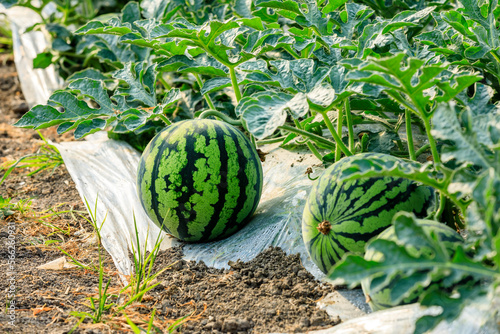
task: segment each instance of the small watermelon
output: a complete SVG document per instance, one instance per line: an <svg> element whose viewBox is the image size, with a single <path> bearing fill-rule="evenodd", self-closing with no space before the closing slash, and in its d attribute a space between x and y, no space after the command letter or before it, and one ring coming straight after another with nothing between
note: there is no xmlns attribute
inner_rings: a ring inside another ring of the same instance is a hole
<svg viewBox="0 0 500 334"><path fill-rule="evenodd" d="M183 121L173 124L156 135L145 149L139 162L137 181L138 195L147 214L163 230L179 239L188 242L204 242L224 238L234 233L244 225L256 210L262 191L263 175L261 163L258 154L249 139L233 126L223 122L205 119Z"/></svg>
<svg viewBox="0 0 500 334"><path fill-rule="evenodd" d="M403 178L379 177L369 177L343 182L338 181L337 175L343 170L348 169L354 160L374 158L392 160L399 159L389 155L377 153L366 153L344 158L331 166L316 180L312 187L303 212L302 225L303 240L307 250L314 263L326 274L347 252L359 254L364 254L365 243L383 231L391 224L393 216L400 211L407 211L415 213L419 218L425 218L435 207L435 193L433 188L419 185L413 181Z"/></svg>
<svg viewBox="0 0 500 334"><path fill-rule="evenodd" d="M419 286L412 291L408 291L406 287L404 289L408 295L398 303L391 302L395 299L394 292L398 292L402 289L397 289L396 286L398 283L403 283L402 279L402 275L398 274L391 278L389 282L385 283L387 276L382 276L367 280L362 281L362 288L364 293L367 297L368 302L373 311L375 311L397 306L409 304L417 302L420 294L430 285L439 281L426 282L425 286ZM449 251L453 251L456 243L463 242L463 238L455 231L442 223L430 220L418 220L418 225L422 227L425 233L429 234L433 232L441 242ZM376 238L392 241L397 241L394 226L390 226ZM368 261L382 261L383 255L379 253L372 250L368 250L364 257ZM381 283L384 283L384 288L372 294L372 290ZM427 272L422 272L422 277L427 276ZM420 249L416 249L412 251L418 252L423 251ZM393 292L393 298L390 297Z"/></svg>

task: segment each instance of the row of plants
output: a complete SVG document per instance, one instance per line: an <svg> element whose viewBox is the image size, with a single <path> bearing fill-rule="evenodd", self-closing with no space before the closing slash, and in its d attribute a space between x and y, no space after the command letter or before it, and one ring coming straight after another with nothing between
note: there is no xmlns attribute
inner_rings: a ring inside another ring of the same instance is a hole
<svg viewBox="0 0 500 334"><path fill-rule="evenodd" d="M345 182L368 177L400 177L410 179L435 189L441 199L432 219L443 220L452 213L455 222L467 232L466 241L446 251L435 234L424 234L415 217L402 215L395 217L395 239L388 241L372 241L366 249L384 254L383 261L369 261L358 255L348 255L329 272L330 278L342 278L354 285L366 279L384 277L378 288L382 291L395 276L402 283L391 296L393 304L398 304L422 286L430 287L419 295L420 304L442 306L443 312L437 316L426 316L417 322L417 332L424 332L444 320L453 320L471 300L488 294L492 299L500 279L500 159L500 113L498 108L500 71L499 7L497 1L403 1L393 2L310 0L305 1L283 0L166 2L146 1L126 3L120 15L104 20L93 20L78 28L72 35L90 42L80 49L82 55L94 54L99 64L68 76L67 88L53 93L47 105L34 106L16 125L31 128L56 127L59 134L73 130L77 139L99 131L108 130L111 137L127 139L141 151L157 132L175 122L196 118L217 118L244 129L256 147L265 143L279 142L283 145L304 145L325 165L364 152L387 153L404 159L386 159L373 156L353 160L337 178ZM407 250L416 244L425 245L425 254ZM102 55L120 55L112 63Z"/></svg>

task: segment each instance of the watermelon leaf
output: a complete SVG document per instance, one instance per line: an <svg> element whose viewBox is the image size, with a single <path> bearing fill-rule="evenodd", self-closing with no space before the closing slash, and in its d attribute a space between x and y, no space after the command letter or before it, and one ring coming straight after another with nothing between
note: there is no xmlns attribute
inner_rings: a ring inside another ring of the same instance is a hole
<svg viewBox="0 0 500 334"><path fill-rule="evenodd" d="M442 312L438 315L426 315L417 320L414 334L419 334L428 333L428 331L437 326L441 321L445 320L449 322L453 321L456 317L462 311L464 307L468 305L475 300L481 299L487 292L487 288L478 284L469 283L462 287L457 289L458 296L451 296L446 291L440 290L436 287L427 293L421 300L421 305L426 306L441 306Z"/></svg>
<svg viewBox="0 0 500 334"><path fill-rule="evenodd" d="M125 83L128 87L118 88L115 94L126 96L127 103L132 103L137 102L143 104L147 107L152 107L156 105L156 77L157 75L156 64L147 66L146 62L136 64L132 63L126 63L124 68L116 71L113 75L115 78L120 80Z"/></svg>
<svg viewBox="0 0 500 334"><path fill-rule="evenodd" d="M373 293L388 288L384 284L389 284L389 278L400 274L399 280L403 280L400 284L411 290L416 289L425 282L428 284L434 280L436 276L446 277L446 287L450 287L466 279L473 282L483 279L494 279L500 277L498 270L486 268L482 264L475 262L467 256L461 245L456 245L456 250L453 256L447 252L443 252L443 246L434 234L425 234L413 214L401 213L394 217L393 222L396 232L396 241L381 239L374 239L367 244L366 249L368 251L382 254L382 261L369 261L358 255L349 255L341 262L335 265L328 274L330 279L341 279L352 287L369 278L379 277L383 274L387 279L377 285L376 290L372 290ZM404 295L401 291L396 291L391 297L391 303L397 304ZM422 240L425 244L425 251L418 245ZM422 295L421 300L425 295L433 294L429 292ZM415 247L420 252L414 252Z"/></svg>
<svg viewBox="0 0 500 334"><path fill-rule="evenodd" d="M498 134L500 129L500 111L497 109L493 112L487 115L473 115L473 111L468 108L459 114L460 111L452 104L441 104L437 109L433 118L433 123L432 134L436 139L444 141L447 143L441 155L444 163L452 159L460 163L470 163L486 169L492 168L498 171L498 177L500 180L500 162L497 155L493 150L485 149L485 147L492 147L499 142Z"/></svg>
<svg viewBox="0 0 500 334"><path fill-rule="evenodd" d="M277 128L285 123L288 109L294 118L304 117L308 110L307 100L304 94L290 95L284 93L272 92L260 92L250 96L244 97L240 102L236 108L236 115L240 117L246 122L248 130L258 139L263 139L273 134Z"/></svg>

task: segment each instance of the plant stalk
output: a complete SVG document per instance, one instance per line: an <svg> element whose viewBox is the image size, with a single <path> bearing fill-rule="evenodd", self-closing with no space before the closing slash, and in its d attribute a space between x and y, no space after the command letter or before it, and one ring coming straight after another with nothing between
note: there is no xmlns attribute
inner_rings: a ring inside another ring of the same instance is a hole
<svg viewBox="0 0 500 334"><path fill-rule="evenodd" d="M314 145L312 144L308 138L302 137L305 139L305 143L311 152L321 161L323 160L323 158L322 156ZM294 122L297 128L301 130L303 130L301 125L299 121L296 119L294 119Z"/></svg>
<svg viewBox="0 0 500 334"><path fill-rule="evenodd" d="M241 92L239 88L234 67L230 66L229 68L232 85L236 98L238 104L241 99Z"/></svg>
<svg viewBox="0 0 500 334"><path fill-rule="evenodd" d="M200 119L204 119L210 117L208 116L213 116L217 117L230 124L236 126L240 126L242 125L242 121L233 119L227 115L223 113L216 110L207 110L203 112L197 117Z"/></svg>
<svg viewBox="0 0 500 334"><path fill-rule="evenodd" d="M320 112L322 115L328 128L334 139L336 143L340 148L345 155L347 156L351 156L353 155L349 149L344 144L334 128L334 127L331 121L328 117L326 112Z"/></svg>
<svg viewBox="0 0 500 334"><path fill-rule="evenodd" d="M263 145L276 143L281 142L285 139L286 139L287 136L282 136L280 137L274 138L261 140L257 141L257 145Z"/></svg>
<svg viewBox="0 0 500 334"><path fill-rule="evenodd" d="M339 109L338 107L337 118L337 127L336 131L339 137L342 138L343 121L344 115L343 109L341 106ZM337 145L335 152L335 161L339 161L341 159L342 153L342 152L339 145Z"/></svg>
<svg viewBox="0 0 500 334"><path fill-rule="evenodd" d="M214 110L216 109L210 96L209 97L209 93L205 93L207 94L203 94L204 97L209 107L209 108ZM200 91L203 85L203 83L199 74L195 73L193 73L200 88Z"/></svg>
<svg viewBox="0 0 500 334"><path fill-rule="evenodd" d="M430 145L429 144L425 144L425 145L421 147L421 148L417 150L415 154L417 158L419 156L430 148Z"/></svg>
<svg viewBox="0 0 500 334"><path fill-rule="evenodd" d="M407 109L405 109L405 117L406 129L408 148L410 160L416 161L416 156L414 144L413 139L411 117L411 110Z"/></svg>
<svg viewBox="0 0 500 334"><path fill-rule="evenodd" d="M171 124L171 123L166 116L162 114L158 114L158 115L163 122L168 126L172 125Z"/></svg>
<svg viewBox="0 0 500 334"><path fill-rule="evenodd" d="M438 221L439 221L444 211L447 199L443 192L439 192L440 198L439 208L438 209L435 215L435 219Z"/></svg>
<svg viewBox="0 0 500 334"><path fill-rule="evenodd" d="M320 143L334 150L336 146L335 143L334 143L329 140L315 134L299 129L287 125L283 125L277 128L294 133L303 136L303 137L311 140L314 142Z"/></svg>
<svg viewBox="0 0 500 334"><path fill-rule="evenodd" d="M354 140L354 133L352 116L349 97L348 99L347 97L344 102L345 114L348 130L348 145L349 151L353 152L354 150L355 145Z"/></svg>
<svg viewBox="0 0 500 334"><path fill-rule="evenodd" d="M323 156L322 156L314 145L315 144L311 143L308 139L308 141L306 141L306 144L309 149L313 154L317 158L321 161L323 161Z"/></svg>
<svg viewBox="0 0 500 334"><path fill-rule="evenodd" d="M163 78L161 74L158 77L158 78L160 82L164 87L165 89L170 90L172 89L172 86Z"/></svg>
<svg viewBox="0 0 500 334"><path fill-rule="evenodd" d="M428 137L430 147L434 162L439 164L441 162L439 154L436 143L431 133L431 130L430 119L424 115L423 119L427 137Z"/></svg>

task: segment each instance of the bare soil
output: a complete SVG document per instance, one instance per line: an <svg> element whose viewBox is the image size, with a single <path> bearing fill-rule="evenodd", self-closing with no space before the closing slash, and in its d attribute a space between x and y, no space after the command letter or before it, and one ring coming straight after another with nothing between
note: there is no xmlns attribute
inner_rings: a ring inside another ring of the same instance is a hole
<svg viewBox="0 0 500 334"><path fill-rule="evenodd" d="M37 267L64 256L70 259L63 251L89 267L97 266L99 257L97 239L88 219L88 215L70 176L63 165L54 170L43 171L31 176L26 175L29 170L16 168L0 187L0 196L20 205L9 215L0 220L0 290L3 297L0 315L0 333L67 333L74 329L73 333L113 333L132 332L127 319L144 329L155 308L154 325L159 332L206 333L240 333L301 332L330 327L340 322L340 319L330 319L326 312L317 309L316 302L333 290L331 286L317 281L302 267L298 255L287 256L280 248L270 248L251 261L244 263L237 260L229 263L230 269L225 270L210 268L204 264L183 260L181 246L159 253L153 272L167 268L154 283L160 283L145 295L141 302L135 302L120 312L117 305L122 305L129 297L120 280L110 256L103 252L104 283L111 281L108 292L112 295L107 302L117 304L108 309L97 324L88 317L82 317L78 312L93 313L89 306L89 297L98 298L99 272L78 267L59 270L44 270ZM2 57L0 63L0 179L5 172L8 164L28 154L36 153L43 142L35 131L16 128L12 125L29 109L23 97L11 57ZM52 141L72 140L71 136L58 136L53 129L44 129L41 134ZM9 229L15 227L15 251L14 262L9 262L13 247L9 248ZM16 297L9 299L9 294L14 288ZM15 316L11 317L12 308Z"/></svg>

